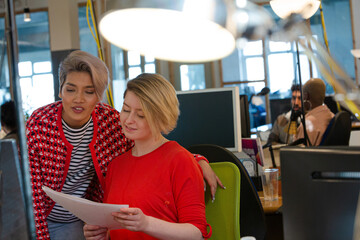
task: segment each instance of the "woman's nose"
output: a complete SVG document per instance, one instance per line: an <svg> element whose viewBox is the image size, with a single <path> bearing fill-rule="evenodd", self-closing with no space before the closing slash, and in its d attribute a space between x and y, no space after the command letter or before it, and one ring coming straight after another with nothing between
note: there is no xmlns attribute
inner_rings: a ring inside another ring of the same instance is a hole
<svg viewBox="0 0 360 240"><path fill-rule="evenodd" d="M75 102L83 102L84 101L84 97L82 93L77 93L75 96Z"/></svg>
<svg viewBox="0 0 360 240"><path fill-rule="evenodd" d="M130 112L126 120L126 122L133 122L135 117L135 113L134 112Z"/></svg>

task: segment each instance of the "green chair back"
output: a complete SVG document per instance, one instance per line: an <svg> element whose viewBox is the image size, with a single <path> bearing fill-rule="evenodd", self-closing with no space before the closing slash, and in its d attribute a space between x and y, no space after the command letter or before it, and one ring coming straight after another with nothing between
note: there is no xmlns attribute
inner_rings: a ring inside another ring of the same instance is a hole
<svg viewBox="0 0 360 240"><path fill-rule="evenodd" d="M216 193L214 202L211 201L210 188L208 185L205 193L206 215L207 221L212 227L212 235L211 240L240 240L240 226L239 222L240 210L240 173L238 167L234 164L230 162L217 162L215 163L210 163L210 165L218 177L220 178L226 189L218 188Z"/></svg>

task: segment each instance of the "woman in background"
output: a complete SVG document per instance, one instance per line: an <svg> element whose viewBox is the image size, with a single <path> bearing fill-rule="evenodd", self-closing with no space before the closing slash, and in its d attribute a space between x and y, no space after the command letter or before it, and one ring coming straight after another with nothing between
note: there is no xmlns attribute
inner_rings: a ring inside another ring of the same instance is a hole
<svg viewBox="0 0 360 240"><path fill-rule="evenodd" d="M175 90L167 80L158 74L142 74L127 83L127 89L124 95L124 102L121 114L121 123L125 136L135 142L134 148L111 162L105 181L105 196L104 200L106 203L129 204L130 208L122 208L119 212L113 213L114 219L125 229L111 230L110 235L111 240L122 239L201 239L211 237L207 232L207 225L205 215L204 190L201 170L191 154L176 142L167 140L163 135L168 133L175 128L179 113L179 105ZM100 239L107 239L107 229L99 226L85 225L84 232L87 240Z"/></svg>
<svg viewBox="0 0 360 240"><path fill-rule="evenodd" d="M83 222L46 196L41 187L45 185L57 191L96 201L103 201L103 188L108 164L115 158L132 148L133 142L126 138L120 125L120 113L108 105L100 102L108 85L109 75L106 65L98 58L85 52L77 50L69 54L60 65L59 70L60 91L59 96L62 100L45 106L35 110L27 121L26 130L33 201L33 207L37 239L56 240L73 240L84 239L83 230ZM216 193L217 178L207 162L197 158L203 169L205 178Z"/></svg>

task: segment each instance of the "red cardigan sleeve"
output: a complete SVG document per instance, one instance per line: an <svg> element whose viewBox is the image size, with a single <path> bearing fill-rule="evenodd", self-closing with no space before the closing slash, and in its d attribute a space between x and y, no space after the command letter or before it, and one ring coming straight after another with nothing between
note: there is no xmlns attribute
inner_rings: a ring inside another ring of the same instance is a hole
<svg viewBox="0 0 360 240"><path fill-rule="evenodd" d="M193 154L196 161L199 162L200 160L204 160L208 163L210 162L203 156L199 154Z"/></svg>

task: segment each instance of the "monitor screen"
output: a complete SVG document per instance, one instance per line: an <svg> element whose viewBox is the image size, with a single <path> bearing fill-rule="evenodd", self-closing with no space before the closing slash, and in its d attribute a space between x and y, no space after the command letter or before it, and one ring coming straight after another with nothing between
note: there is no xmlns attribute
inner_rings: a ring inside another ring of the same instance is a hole
<svg viewBox="0 0 360 240"><path fill-rule="evenodd" d="M360 188L360 147L312 147L308 148L292 147L286 147L281 149L280 154L283 204L282 210L283 214L284 240L323 239L330 240L347 239L353 239L355 218Z"/></svg>
<svg viewBox="0 0 360 240"><path fill-rule="evenodd" d="M241 152L241 146L240 112L239 96L239 92L237 87L231 87L227 88L215 88L202 90L186 91L177 92L180 105L180 114L176 128L167 136L168 139L177 141L180 144L185 147L185 148L195 144L215 144L224 147L233 152Z"/></svg>

